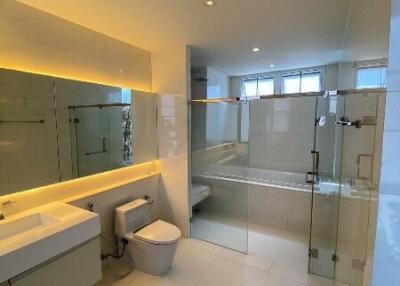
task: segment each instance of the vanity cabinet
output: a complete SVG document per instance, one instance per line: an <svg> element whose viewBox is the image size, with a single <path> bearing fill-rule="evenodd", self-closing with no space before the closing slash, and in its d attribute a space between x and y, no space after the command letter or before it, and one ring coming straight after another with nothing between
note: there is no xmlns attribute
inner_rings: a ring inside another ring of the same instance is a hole
<svg viewBox="0 0 400 286"><path fill-rule="evenodd" d="M100 242L98 237L97 237L74 248L69 251L58 256L42 264L11 279L10 281L12 286L42 286L46 285L51 286L89 286L93 285L101 279L102 275L101 270L100 247ZM7 281L0 284L0 286L9 286Z"/></svg>

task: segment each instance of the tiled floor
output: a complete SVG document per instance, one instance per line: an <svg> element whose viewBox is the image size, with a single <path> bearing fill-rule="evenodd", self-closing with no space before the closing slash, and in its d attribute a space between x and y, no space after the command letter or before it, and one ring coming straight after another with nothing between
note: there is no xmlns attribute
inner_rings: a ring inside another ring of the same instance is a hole
<svg viewBox="0 0 400 286"><path fill-rule="evenodd" d="M301 236L291 235L289 240L281 231L249 230L249 255L243 254L196 239L181 239L173 265L169 273L161 277L156 277L135 271L123 279L117 279L109 269L105 271L103 280L95 286L103 286L107 285L120 286L215 286L244 286L342 286L346 284L335 283L330 280L307 274L307 247Z"/></svg>

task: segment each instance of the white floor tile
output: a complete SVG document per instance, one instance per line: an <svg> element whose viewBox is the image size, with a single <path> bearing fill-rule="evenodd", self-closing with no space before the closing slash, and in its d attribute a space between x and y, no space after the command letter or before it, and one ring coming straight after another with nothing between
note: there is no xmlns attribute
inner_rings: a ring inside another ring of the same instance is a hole
<svg viewBox="0 0 400 286"><path fill-rule="evenodd" d="M104 278L95 286L206 286L216 285L221 286L234 286L238 285L254 286L350 286L332 280L308 274L307 244L299 240L290 240L275 234L268 235L262 232L253 231L249 233L249 254L247 255L196 239L180 239L178 249L171 270L166 275L159 277L149 275L136 271L123 279L118 278L112 273L119 269L118 263L112 270L108 268L104 273Z"/></svg>
<svg viewBox="0 0 400 286"><path fill-rule="evenodd" d="M270 273L266 284L264 285L267 286L308 286L307 284L303 284L303 283L292 280L286 277Z"/></svg>
<svg viewBox="0 0 400 286"><path fill-rule="evenodd" d="M169 279L171 279L176 282L190 286L195 284L201 277L205 272L210 265L217 259L217 256L206 252L195 247L191 247L191 246L187 244L179 245L173 264L168 274L164 275Z"/></svg>
<svg viewBox="0 0 400 286"><path fill-rule="evenodd" d="M94 285L97 286L126 286L135 273L135 272L130 273L129 275L123 278L122 279L122 275L124 275L130 271L129 267L126 266L114 260L112 265L110 264L104 269L103 270L103 278L99 282Z"/></svg>
<svg viewBox="0 0 400 286"><path fill-rule="evenodd" d="M129 280L125 286L185 286L182 284L180 284L172 280L161 277L149 275L144 273L139 272L134 274L132 278L132 279Z"/></svg>
<svg viewBox="0 0 400 286"><path fill-rule="evenodd" d="M221 254L220 256L233 261L252 267L265 271L269 271L271 268L272 264L272 260L256 254L257 253L250 253L250 251L247 255L236 251L228 249L224 249Z"/></svg>
<svg viewBox="0 0 400 286"><path fill-rule="evenodd" d="M308 262L306 257L302 258L296 257L285 257L275 261L271 269L271 272L278 275L283 276L296 281L307 284L309 281L308 266Z"/></svg>
<svg viewBox="0 0 400 286"><path fill-rule="evenodd" d="M216 262L212 264L204 274L201 279L197 285L200 286L220 286L224 285L235 286L263 286L268 278L268 272L256 269L252 267L226 259L222 257L219 257Z"/></svg>
<svg viewBox="0 0 400 286"><path fill-rule="evenodd" d="M223 247L201 240L189 238L182 238L179 243L179 247L184 246L192 247L206 252L213 255L219 256L224 249Z"/></svg>

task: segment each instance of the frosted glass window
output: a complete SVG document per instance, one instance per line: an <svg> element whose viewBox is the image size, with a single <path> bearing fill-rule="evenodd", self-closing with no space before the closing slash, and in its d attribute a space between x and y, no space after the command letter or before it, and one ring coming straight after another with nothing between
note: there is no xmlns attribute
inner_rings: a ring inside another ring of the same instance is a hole
<svg viewBox="0 0 400 286"><path fill-rule="evenodd" d="M296 75L298 76L285 76L283 79L283 93L299 93L300 91L300 85L301 79L300 75Z"/></svg>
<svg viewBox="0 0 400 286"><path fill-rule="evenodd" d="M273 95L274 93L274 79L272 78L266 78L262 79L259 79L258 82L258 95Z"/></svg>
<svg viewBox="0 0 400 286"><path fill-rule="evenodd" d="M272 78L259 78L257 79L245 80L244 83L244 95L247 96L269 95L275 94L274 93L274 79Z"/></svg>
<svg viewBox="0 0 400 286"><path fill-rule="evenodd" d="M386 76L387 68L382 66L383 67L376 67L360 68L357 73L357 87L358 89L369 88L378 88L385 87L386 85Z"/></svg>
<svg viewBox="0 0 400 286"><path fill-rule="evenodd" d="M301 91L304 92L317 92L321 91L321 74L319 73L314 73L310 74L304 74L302 75L301 86Z"/></svg>
<svg viewBox="0 0 400 286"><path fill-rule="evenodd" d="M257 80L246 80L244 83L244 90L245 96L256 96L257 94Z"/></svg>
<svg viewBox="0 0 400 286"><path fill-rule="evenodd" d="M316 92L321 91L321 72L315 72L313 73L303 73L292 75L287 75L283 76L282 88L282 92L287 94L305 92Z"/></svg>

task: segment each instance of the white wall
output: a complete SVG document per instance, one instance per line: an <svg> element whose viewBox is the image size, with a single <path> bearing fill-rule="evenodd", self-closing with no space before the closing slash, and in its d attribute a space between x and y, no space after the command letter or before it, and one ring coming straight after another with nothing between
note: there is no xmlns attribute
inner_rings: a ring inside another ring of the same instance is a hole
<svg viewBox="0 0 400 286"><path fill-rule="evenodd" d="M114 252L114 237L115 239L114 225L115 209L119 206L138 198L144 198L145 195L150 196L154 202L150 207L152 219L157 219L159 216L159 176L153 176L131 184L127 184L113 189L107 192L101 193L97 195L75 200L70 202L71 204L84 209L88 209L88 204L90 203L94 204L93 211L100 215L101 233L101 246L103 253Z"/></svg>
<svg viewBox="0 0 400 286"><path fill-rule="evenodd" d="M374 258L373 273L373 286L391 286L400 284L400 223L399 219L400 215L400 126L400 59L399 55L400 43L400 0L392 0L392 7L391 26L389 48L389 57L387 97L382 160L380 189L378 213L378 220Z"/></svg>
<svg viewBox="0 0 400 286"><path fill-rule="evenodd" d="M351 89L355 88L356 80L356 73L357 69L354 63L359 61L380 60L387 58L389 32L390 6L390 0L353 0L351 3L347 29L344 35L343 44L343 50L342 61L339 70L339 89Z"/></svg>
<svg viewBox="0 0 400 286"><path fill-rule="evenodd" d="M101 83L110 85L130 87L134 89L151 91L151 53L142 49L135 47L84 27L57 17L14 0L0 0L0 67L34 72Z"/></svg>
<svg viewBox="0 0 400 286"><path fill-rule="evenodd" d="M162 202L161 207L160 214L162 218L178 226L185 236L189 236L190 232L189 225L189 166L188 105L187 99L190 99L190 52L189 47L181 44L159 52L152 53L153 91L159 95L158 112L158 154L161 165L161 170L162 174L161 179L160 194Z"/></svg>

